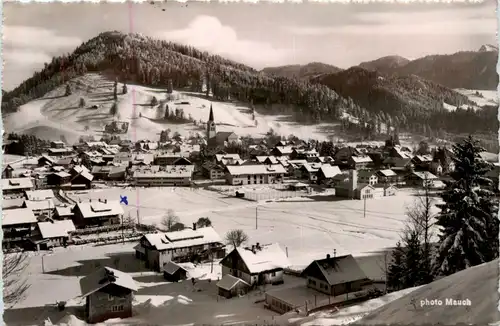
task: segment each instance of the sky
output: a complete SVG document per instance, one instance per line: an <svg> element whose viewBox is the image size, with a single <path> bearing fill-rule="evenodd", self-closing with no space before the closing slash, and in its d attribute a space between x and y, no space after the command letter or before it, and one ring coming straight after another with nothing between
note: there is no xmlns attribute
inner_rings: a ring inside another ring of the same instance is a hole
<svg viewBox="0 0 500 326"><path fill-rule="evenodd" d="M469 50L476 51L484 44L497 44L496 35L497 28L496 5L495 0L487 0L481 3L366 3L362 4L322 3L263 3L169 2L164 4L134 3L36 3L3 2L4 16L2 54L4 62L3 72L3 90L11 90L44 66L53 56L70 53L83 42L105 31L113 30L141 33L148 36L192 45L196 47L260 69L265 67L314 62L321 62L345 68L388 55L398 55L411 59L433 54L447 54Z"/></svg>

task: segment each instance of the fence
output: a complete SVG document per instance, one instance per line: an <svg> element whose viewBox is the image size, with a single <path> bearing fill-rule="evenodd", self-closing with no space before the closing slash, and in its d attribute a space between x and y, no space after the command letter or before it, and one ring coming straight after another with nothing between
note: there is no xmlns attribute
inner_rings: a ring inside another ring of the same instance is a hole
<svg viewBox="0 0 500 326"><path fill-rule="evenodd" d="M312 194L307 192L301 191L290 191L268 190L270 191L258 192L245 192L244 198L255 201L269 200L284 199L297 197L301 197L310 195Z"/></svg>

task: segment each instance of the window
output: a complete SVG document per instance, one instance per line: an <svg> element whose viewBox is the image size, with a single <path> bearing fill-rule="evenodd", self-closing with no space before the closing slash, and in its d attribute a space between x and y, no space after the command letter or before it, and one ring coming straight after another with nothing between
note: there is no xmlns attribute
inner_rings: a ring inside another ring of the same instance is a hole
<svg viewBox="0 0 500 326"><path fill-rule="evenodd" d="M272 272L271 275L271 277L275 277L276 276L276 272Z"/></svg>
<svg viewBox="0 0 500 326"><path fill-rule="evenodd" d="M119 312L124 311L124 306L122 305L115 305L113 306L112 307L112 312Z"/></svg>
<svg viewBox="0 0 500 326"><path fill-rule="evenodd" d="M114 300L114 299L113 295L109 294L108 295L108 300L110 301Z"/></svg>

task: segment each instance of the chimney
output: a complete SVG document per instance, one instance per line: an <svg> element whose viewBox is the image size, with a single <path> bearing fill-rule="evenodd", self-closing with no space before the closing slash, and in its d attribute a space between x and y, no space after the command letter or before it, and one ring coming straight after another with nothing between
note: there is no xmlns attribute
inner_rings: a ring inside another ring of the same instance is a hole
<svg viewBox="0 0 500 326"><path fill-rule="evenodd" d="M256 244L256 249L259 250L261 249L260 244L258 241Z"/></svg>
<svg viewBox="0 0 500 326"><path fill-rule="evenodd" d="M107 199L105 199L104 202L105 203L107 204Z"/></svg>
<svg viewBox="0 0 500 326"><path fill-rule="evenodd" d="M330 259L331 258L330 254L327 254L326 257L326 259Z"/></svg>
<svg viewBox="0 0 500 326"><path fill-rule="evenodd" d="M192 229L195 230L196 230L196 223L193 223L192 226L193 226Z"/></svg>

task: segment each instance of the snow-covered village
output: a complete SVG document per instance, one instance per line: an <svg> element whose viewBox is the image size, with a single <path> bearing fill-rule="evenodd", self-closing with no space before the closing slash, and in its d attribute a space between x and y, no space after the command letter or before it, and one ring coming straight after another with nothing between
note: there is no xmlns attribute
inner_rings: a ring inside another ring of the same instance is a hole
<svg viewBox="0 0 500 326"><path fill-rule="evenodd" d="M7 326L22 325L276 325L467 324L498 325L498 217L499 179L496 60L499 49L480 40L478 46L466 35L456 35L458 47L437 55L430 46L424 54L438 57L440 68L420 52L419 59L383 56L384 52L338 62L313 63L301 65L282 59L263 66L230 53L235 38L226 34L240 25L215 26L221 17L201 15L204 9L190 3L179 12L181 4L147 3L128 5L53 4L53 11L30 13L42 4L6 4L3 100L2 180L3 320ZM133 32L103 19L84 36L73 28L61 37L57 31L82 16L98 15L96 10L104 10L113 18L132 13L146 25ZM8 51L22 51L28 39L55 55L18 77L19 64ZM162 37L150 32L161 17L175 17L190 10L195 18L188 28L169 31ZM450 21L466 19L453 11L495 13L493 3L448 7ZM175 37L206 30L230 43L223 51L213 43ZM66 18L41 34L28 25L33 16L43 27ZM62 47L50 50L37 39L43 36ZM246 3L221 8L238 16ZM320 16L322 9L311 4L303 5ZM464 59L484 65L481 73ZM495 29L483 38L495 43ZM431 16L444 10L426 8ZM347 15L353 19L362 13L355 10ZM402 11L397 14L402 19L410 14ZM412 56L399 47L402 56Z"/></svg>

